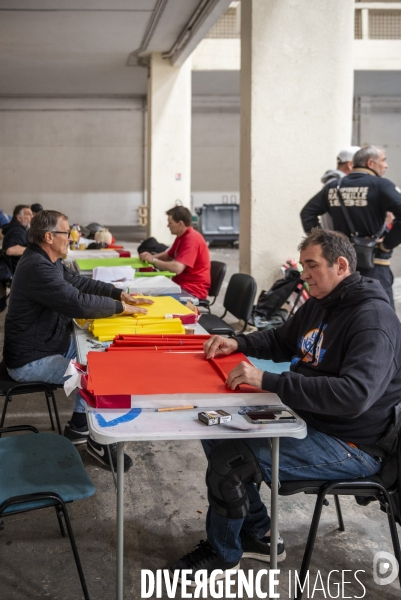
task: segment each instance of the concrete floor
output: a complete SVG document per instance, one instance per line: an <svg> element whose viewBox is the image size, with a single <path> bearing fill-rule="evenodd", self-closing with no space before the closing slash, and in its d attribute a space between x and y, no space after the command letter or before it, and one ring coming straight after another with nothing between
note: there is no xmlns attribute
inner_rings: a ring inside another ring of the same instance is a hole
<svg viewBox="0 0 401 600"><path fill-rule="evenodd" d="M203 536L207 503L204 477L206 462L199 442L171 442L127 444L127 450L134 460L134 466L126 475L125 510L125 596L126 600L141 598L141 569L164 569L192 548ZM373 582L372 563L375 552L392 550L386 518L375 503L364 508L357 505L352 498L342 498L346 532L338 532L333 501L324 511L310 571L310 593L303 596L319 600L328 597L347 598L361 597L371 600L400 598L400 589L396 583L380 587ZM47 509L5 519L5 530L0 532L0 600L24 600L42 598L57 600L74 600L82 597L79 583L68 541L61 537L53 510ZM80 452L85 466L97 489L95 496L87 500L71 505L69 510L91 598L99 600L107 600L115 597L116 498L111 473L103 469L81 447ZM299 570L315 499L301 494L290 498L281 498L279 503L280 531L286 543L287 559L281 564L278 590L281 598L289 598L289 579L294 580L294 570ZM9 410L5 424L29 423L44 431L51 432L44 399L33 394L29 399L16 397ZM228 270L225 286L231 274L238 271L238 250L230 248L211 248L212 259L228 262ZM62 424L66 423L71 413L71 401L59 390L57 396ZM241 563L244 570L266 568L265 564L245 558ZM396 282L401 299L401 252L393 266L400 280ZM327 584L328 573L334 569L340 571L333 577L330 589ZM225 294L223 289L214 313L222 314L221 301ZM262 496L269 503L269 489L263 485ZM346 584L338 589L335 582L341 582L342 570ZM4 312L0 316L1 337L4 329ZM361 570L357 575L364 588L355 580L354 572ZM261 581L267 591L267 580L265 576ZM168 597L163 585L162 599ZM182 597L179 587L175 598ZM132 250L137 246L131 242Z"/></svg>

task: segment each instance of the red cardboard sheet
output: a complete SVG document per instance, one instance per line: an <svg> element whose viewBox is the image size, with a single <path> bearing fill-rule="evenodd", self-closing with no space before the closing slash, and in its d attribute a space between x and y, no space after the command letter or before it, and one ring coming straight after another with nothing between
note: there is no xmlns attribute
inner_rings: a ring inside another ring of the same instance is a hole
<svg viewBox="0 0 401 600"><path fill-rule="evenodd" d="M108 352L104 353L92 352L88 353L88 375L87 388L89 392L95 395L151 395L158 394L203 393L207 394L220 393L234 393L224 384L229 372L242 361L250 362L242 353L238 353L208 361L203 354L196 353L154 352L127 352ZM260 390L247 385L241 385L241 392L260 392Z"/></svg>
<svg viewBox="0 0 401 600"><path fill-rule="evenodd" d="M152 352L156 351L161 352L198 352L203 353L203 343L211 336L207 335L176 335L148 335L134 336L120 335L115 337L107 352L116 351L141 352Z"/></svg>

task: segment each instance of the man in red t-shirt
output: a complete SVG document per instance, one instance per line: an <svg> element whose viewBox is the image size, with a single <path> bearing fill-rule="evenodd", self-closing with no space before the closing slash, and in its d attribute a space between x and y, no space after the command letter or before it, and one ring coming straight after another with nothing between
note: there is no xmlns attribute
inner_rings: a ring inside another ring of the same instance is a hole
<svg viewBox="0 0 401 600"><path fill-rule="evenodd" d="M177 236L171 248L161 253L152 255L148 252L141 253L140 258L154 264L160 270L164 270L176 273L172 280L183 288L182 289L200 299L205 299L208 294L211 282L210 275L210 257L208 248L203 236L192 228L192 215L188 208L181 206L177 206L167 211L168 221L167 225L173 235Z"/></svg>

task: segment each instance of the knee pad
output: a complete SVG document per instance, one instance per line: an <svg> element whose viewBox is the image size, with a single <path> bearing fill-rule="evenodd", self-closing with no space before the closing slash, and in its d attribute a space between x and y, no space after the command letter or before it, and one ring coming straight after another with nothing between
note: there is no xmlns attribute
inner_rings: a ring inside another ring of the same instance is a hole
<svg viewBox="0 0 401 600"><path fill-rule="evenodd" d="M208 490L208 499L211 506L218 514L228 518L237 519L244 518L249 512L249 498L244 484L248 482L261 483L263 479L262 472L256 457L247 444L240 440L224 440L214 446L208 457L208 467L206 475L206 483Z"/></svg>

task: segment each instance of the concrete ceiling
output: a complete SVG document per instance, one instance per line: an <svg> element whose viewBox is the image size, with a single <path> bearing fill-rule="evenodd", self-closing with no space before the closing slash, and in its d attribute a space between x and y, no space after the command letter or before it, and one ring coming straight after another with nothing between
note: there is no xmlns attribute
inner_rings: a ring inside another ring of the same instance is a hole
<svg viewBox="0 0 401 600"><path fill-rule="evenodd" d="M141 64L151 52L169 53L174 64L180 65L228 7L230 0L0 0L0 97L79 96L124 96L141 95L146 94L147 68Z"/></svg>

